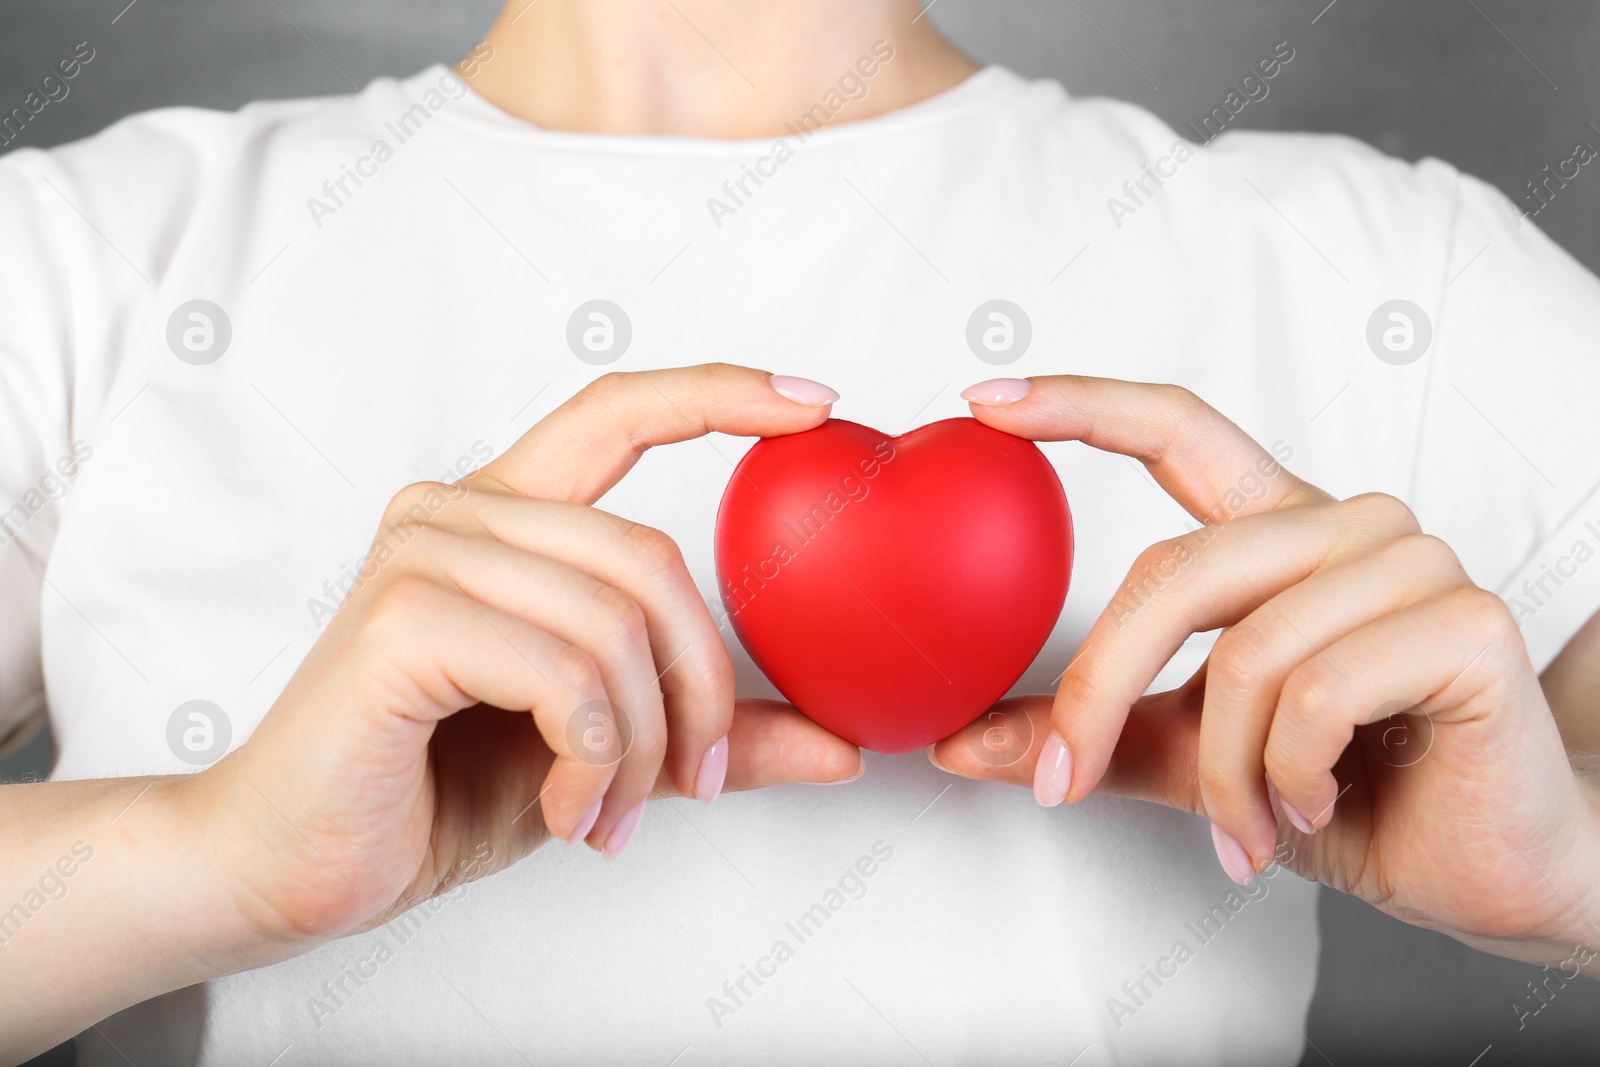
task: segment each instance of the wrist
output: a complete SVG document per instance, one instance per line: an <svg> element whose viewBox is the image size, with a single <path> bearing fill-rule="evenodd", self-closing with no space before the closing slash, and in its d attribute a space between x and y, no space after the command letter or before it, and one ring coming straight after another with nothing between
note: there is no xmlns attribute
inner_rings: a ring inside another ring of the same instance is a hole
<svg viewBox="0 0 1600 1067"><path fill-rule="evenodd" d="M227 814L239 810L227 761L202 771L164 780L152 807L177 860L172 866L177 882L166 896L168 929L176 930L191 971L185 985L292 958L312 946L303 939L289 935L274 919L272 912L250 889L252 871L239 869L236 860L250 850L238 848L241 840L251 837L251 827L230 824Z"/></svg>

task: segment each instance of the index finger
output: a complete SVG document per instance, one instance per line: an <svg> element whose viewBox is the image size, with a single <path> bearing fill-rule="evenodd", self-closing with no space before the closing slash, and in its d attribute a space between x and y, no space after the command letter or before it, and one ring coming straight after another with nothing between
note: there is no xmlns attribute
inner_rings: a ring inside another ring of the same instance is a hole
<svg viewBox="0 0 1600 1067"><path fill-rule="evenodd" d="M1331 496L1285 469L1278 459L1227 418L1188 390L1175 385L1130 382L1113 379L1065 375L1017 379L996 379L975 385L963 392L976 418L1002 431L1033 440L1077 440L1101 450L1128 456L1142 463L1159 485L1197 521L1210 524L1245 515L1333 500Z"/></svg>
<svg viewBox="0 0 1600 1067"><path fill-rule="evenodd" d="M615 485L651 446L687 440L715 432L747 436L778 436L812 428L824 422L837 393L816 382L729 364L716 363L660 370L607 373L591 383L530 429L504 453L463 481L501 485L525 496L591 504Z"/></svg>

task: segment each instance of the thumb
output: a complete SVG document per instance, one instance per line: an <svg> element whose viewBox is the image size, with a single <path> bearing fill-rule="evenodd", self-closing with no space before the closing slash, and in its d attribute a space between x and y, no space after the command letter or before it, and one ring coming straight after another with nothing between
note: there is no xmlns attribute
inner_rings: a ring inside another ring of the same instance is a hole
<svg viewBox="0 0 1600 1067"><path fill-rule="evenodd" d="M1192 683L1179 689L1140 698L1133 706L1108 767L1094 793L1145 800L1192 813L1199 810L1197 763L1202 687L1198 691ZM1051 725L1052 695L1030 695L1004 699L962 730L937 743L929 751L929 759L938 767L961 777L1030 786Z"/></svg>
<svg viewBox="0 0 1600 1067"><path fill-rule="evenodd" d="M783 701L747 698L737 700L728 739L728 763L724 792L744 791L786 784L832 784L853 781L864 769L863 755L857 747L823 728ZM656 795L679 795L664 769L657 782Z"/></svg>
<svg viewBox="0 0 1600 1067"><path fill-rule="evenodd" d="M595 380L526 432L515 444L465 481L498 484L526 496L591 504L616 484L650 447L697 438L712 432L749 436L778 436L812 428L824 422L838 394L817 382L721 363L650 371L609 373Z"/></svg>

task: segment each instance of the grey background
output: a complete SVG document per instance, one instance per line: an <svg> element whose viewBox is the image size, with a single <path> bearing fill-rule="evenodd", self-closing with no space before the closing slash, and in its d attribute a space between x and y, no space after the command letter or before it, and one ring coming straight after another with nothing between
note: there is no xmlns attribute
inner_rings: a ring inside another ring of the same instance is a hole
<svg viewBox="0 0 1600 1067"><path fill-rule="evenodd" d="M1288 39L1298 51L1292 67L1238 120L1241 127L1345 133L1407 158L1436 155L1492 182L1518 202L1545 165L1566 159L1580 138L1600 149L1600 7L1591 0L1406 0L936 0L928 15L974 56L1032 75L1058 77L1073 93L1116 96L1147 107L1177 127L1201 117L1273 44ZM0 17L0 111L8 111L79 41L88 40L98 52L62 101L49 104L12 146L47 146L87 135L124 114L175 103L230 109L254 99L340 93L382 74L403 74L465 53L499 8L495 0L315 2L311 0L120 0L8 0ZM1324 891L1320 912L1324 940L1318 987L1307 1030L1306 1064L1470 1064L1591 1062L1600 1057L1600 982L1571 983L1520 1031L1511 1005L1539 970L1486 956L1443 937L1403 925L1350 898ZM1600 268L1600 165L1590 165L1539 214L1536 223L1595 271ZM49 738L0 763L0 780L47 771ZM69 1045L36 1062L73 1063Z"/></svg>

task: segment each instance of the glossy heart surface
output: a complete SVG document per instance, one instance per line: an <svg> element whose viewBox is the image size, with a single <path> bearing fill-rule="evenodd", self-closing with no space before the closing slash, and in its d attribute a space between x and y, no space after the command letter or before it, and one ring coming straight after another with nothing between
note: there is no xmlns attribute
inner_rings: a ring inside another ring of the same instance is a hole
<svg viewBox="0 0 1600 1067"><path fill-rule="evenodd" d="M828 730L865 748L892 754L922 748L964 727L1006 693L1038 654L1058 618L1067 592L1073 554L1072 524L1067 499L1054 469L1036 445L966 417L932 423L895 438L849 421L831 420L810 431L758 441L739 463L722 499L716 522L715 553L719 589L735 633L757 665L787 700Z"/></svg>

